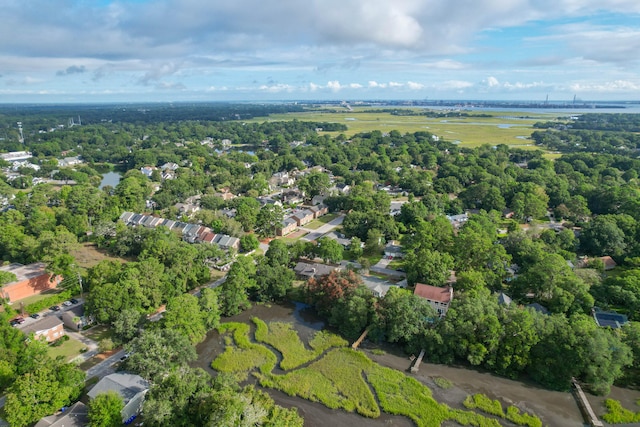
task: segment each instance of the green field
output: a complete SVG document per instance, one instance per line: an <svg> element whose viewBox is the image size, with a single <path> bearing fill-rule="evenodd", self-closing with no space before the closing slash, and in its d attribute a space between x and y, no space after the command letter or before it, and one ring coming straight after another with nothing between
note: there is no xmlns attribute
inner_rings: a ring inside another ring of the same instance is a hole
<svg viewBox="0 0 640 427"><path fill-rule="evenodd" d="M70 339L59 346L49 346L47 350L50 357L54 359L59 356L63 357L66 362L71 360L80 354L80 350L86 347L83 343L71 337Z"/></svg>
<svg viewBox="0 0 640 427"><path fill-rule="evenodd" d="M527 113L527 118L520 118L523 113L505 111L501 112L482 113L493 115L489 117L432 118L423 116L398 116L387 113L372 112L367 108L354 108L353 111L336 112L332 111L316 111L282 114L275 114L268 117L256 118L252 120L256 122L294 120L342 123L348 127L348 131L344 132L346 136L352 136L357 133L378 130L385 132L396 130L402 133L423 131L427 131L447 141L457 142L465 146L476 146L484 144L504 144L526 148L534 148L528 138L533 131L532 125L539 121L553 120L557 116L539 113L535 114ZM341 132L330 132L329 134L336 135Z"/></svg>

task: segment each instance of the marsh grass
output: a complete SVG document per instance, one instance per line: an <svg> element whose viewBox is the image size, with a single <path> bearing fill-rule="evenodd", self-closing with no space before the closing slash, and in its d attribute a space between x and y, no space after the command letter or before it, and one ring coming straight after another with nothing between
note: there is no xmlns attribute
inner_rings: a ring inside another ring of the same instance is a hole
<svg viewBox="0 0 640 427"><path fill-rule="evenodd" d="M636 423L640 422L640 412L634 412L623 407L620 401L610 399L606 399L605 404L607 411L602 417L603 420L610 424ZM636 403L640 404L640 400Z"/></svg>
<svg viewBox="0 0 640 427"><path fill-rule="evenodd" d="M267 325L265 322L257 318L252 319L256 327L255 335L256 341L265 343L270 345L281 353L283 357L279 367L284 370L291 370L313 360L322 354L326 350L333 347L343 347L347 345L347 341L337 335L322 331L316 333L314 337L309 343L312 350L308 350L299 338L298 334L290 323L278 322L272 322Z"/></svg>
<svg viewBox="0 0 640 427"><path fill-rule="evenodd" d="M483 412L506 419L516 424L531 427L542 427L542 422L538 417L525 413L520 413L520 410L516 407L512 405L508 407L506 413L504 411L501 403L497 400L493 400L483 394L468 395L463 403L466 408L473 409L477 409Z"/></svg>
<svg viewBox="0 0 640 427"><path fill-rule="evenodd" d="M251 370L261 386L276 389L290 395L321 403L331 409L342 409L372 418L378 418L382 410L388 413L405 416L413 420L418 427L438 427L445 421L452 421L462 425L470 425L480 427L500 427L499 422L474 412L454 409L433 399L431 391L428 387L399 371L383 367L374 362L363 353L344 347L348 343L341 338L323 331L317 333L309 343L310 350L305 347L291 324L275 322L268 324L254 317L256 340L270 345L283 354L282 368L289 371L282 375L276 375L272 373L277 361L276 356L265 346L250 342L250 325L242 323L225 323L218 328L227 345L225 351L212 362L212 367L217 370L246 376ZM505 417L520 415L516 408L509 408ZM319 359L304 367L304 363L322 355ZM534 426L539 424L523 424Z"/></svg>

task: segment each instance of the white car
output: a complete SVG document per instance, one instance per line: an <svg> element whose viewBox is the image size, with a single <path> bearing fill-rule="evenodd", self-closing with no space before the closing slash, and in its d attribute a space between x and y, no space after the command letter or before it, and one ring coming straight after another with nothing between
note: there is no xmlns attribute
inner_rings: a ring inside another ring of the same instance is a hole
<svg viewBox="0 0 640 427"><path fill-rule="evenodd" d="M67 306L71 306L73 305L70 301L66 300L68 301L65 301L61 304L63 305L69 307Z"/></svg>

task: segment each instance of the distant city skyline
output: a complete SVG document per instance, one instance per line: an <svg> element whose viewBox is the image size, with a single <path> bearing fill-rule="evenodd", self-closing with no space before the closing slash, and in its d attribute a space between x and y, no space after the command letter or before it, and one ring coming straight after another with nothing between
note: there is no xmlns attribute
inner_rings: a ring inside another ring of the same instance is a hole
<svg viewBox="0 0 640 427"><path fill-rule="evenodd" d="M603 3L590 0L477 0L472 2L457 0L244 0L203 2L194 0L0 0L3 12L0 28L0 103L209 101L446 99L451 100L523 100L556 102L621 100L638 102L640 95L640 3L636 0L611 0Z"/></svg>

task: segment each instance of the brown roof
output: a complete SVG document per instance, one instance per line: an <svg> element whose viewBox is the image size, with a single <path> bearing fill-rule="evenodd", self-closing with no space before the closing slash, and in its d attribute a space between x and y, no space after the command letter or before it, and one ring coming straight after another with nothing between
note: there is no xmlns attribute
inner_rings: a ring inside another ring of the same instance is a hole
<svg viewBox="0 0 640 427"><path fill-rule="evenodd" d="M437 287L419 283L416 283L414 293L413 294L432 301L437 301L443 303L448 303L452 300L453 294L453 288L449 287Z"/></svg>
<svg viewBox="0 0 640 427"><path fill-rule="evenodd" d="M599 259L602 260L605 266L605 269L612 269L616 267L617 265L617 263L613 260L611 256L603 256Z"/></svg>

